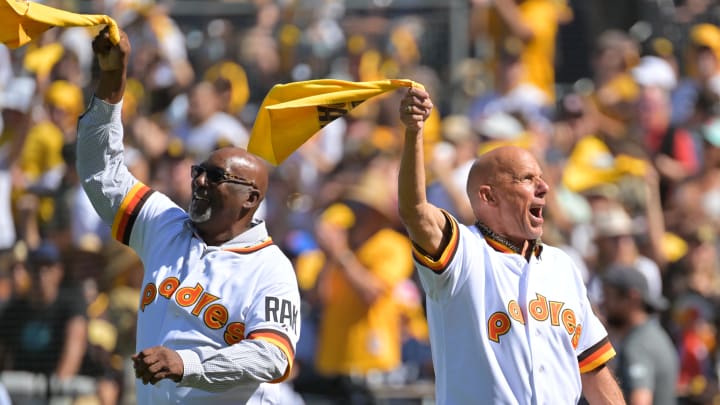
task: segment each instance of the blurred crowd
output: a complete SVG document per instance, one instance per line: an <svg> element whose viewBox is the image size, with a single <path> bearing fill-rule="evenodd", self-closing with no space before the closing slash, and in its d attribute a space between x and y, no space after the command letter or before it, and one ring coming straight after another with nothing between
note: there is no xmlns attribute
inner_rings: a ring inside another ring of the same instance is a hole
<svg viewBox="0 0 720 405"><path fill-rule="evenodd" d="M216 16L195 26L172 17L181 1L115 0L92 2L95 12L112 15L129 35L133 50L122 116L125 132L125 163L136 177L186 208L190 199L190 166L223 145L247 146L252 123L265 94L274 84L321 78L361 81L401 78L424 83L436 105L425 129L428 199L466 223L474 221L464 186L474 157L500 145L515 144L529 149L539 158L549 185L543 241L570 252L587 283L588 293L607 325L619 353L630 340L633 291L641 293L638 309L660 325L670 344L672 395L683 404L713 404L720 400L718 349L720 272L720 5L710 0L641 1L475 0L466 3L468 47L460 64L440 59L451 46L448 28L436 31L438 9L428 13L422 2L375 1L351 12L343 0L249 0L251 23L239 26L229 16ZM133 404L134 378L128 357L134 352L134 327L141 294L142 264L130 249L110 239L110 227L101 222L78 183L74 168L76 123L92 95L94 67L91 41L98 30L82 28L55 29L20 50L0 49L0 404L13 403ZM403 129L397 113L401 92L365 102L323 129L272 172L270 188L260 211L275 242L294 262L303 300L303 328L286 403L404 403L431 398L433 374L422 291L414 274L410 244L397 216L397 174ZM644 284L623 279L607 286L607 272L628 267L642 274ZM557 80L564 66L587 66L586 74L565 83ZM636 372L619 360L613 364L618 375ZM72 9L73 1L45 1L47 5ZM336 246L351 246L354 257L344 257Z"/></svg>

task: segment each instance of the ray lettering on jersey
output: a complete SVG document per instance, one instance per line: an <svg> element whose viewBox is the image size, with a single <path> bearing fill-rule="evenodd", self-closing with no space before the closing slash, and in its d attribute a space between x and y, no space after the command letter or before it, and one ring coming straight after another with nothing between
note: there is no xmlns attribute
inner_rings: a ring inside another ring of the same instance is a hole
<svg viewBox="0 0 720 405"><path fill-rule="evenodd" d="M288 300L266 295L265 302L265 315L266 321L274 322L289 326L294 332L298 331L296 329L298 312L297 308Z"/></svg>

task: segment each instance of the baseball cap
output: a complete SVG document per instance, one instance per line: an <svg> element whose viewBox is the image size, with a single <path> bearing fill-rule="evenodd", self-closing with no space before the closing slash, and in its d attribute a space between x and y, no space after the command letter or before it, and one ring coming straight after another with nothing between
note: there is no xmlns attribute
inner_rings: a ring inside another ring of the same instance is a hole
<svg viewBox="0 0 720 405"><path fill-rule="evenodd" d="M677 76L671 65L665 60L656 56L645 56L641 58L639 65L632 69L632 75L637 84L644 86L654 86L669 91L675 88L677 84Z"/></svg>
<svg viewBox="0 0 720 405"><path fill-rule="evenodd" d="M605 210L594 212L593 223L595 231L597 237L611 237L629 235L640 233L630 216L622 207L614 206Z"/></svg>
<svg viewBox="0 0 720 405"><path fill-rule="evenodd" d="M635 290L640 294L645 304L652 309L656 311L662 311L669 307L668 301L660 295L655 296L650 293L646 277L636 269L632 267L618 265L612 267L607 270L602 279L605 284L619 289L623 291Z"/></svg>
<svg viewBox="0 0 720 405"><path fill-rule="evenodd" d="M29 264L53 264L57 263L61 261L61 256L59 250L55 244L51 242L47 241L42 241L38 246L28 252L27 260Z"/></svg>
<svg viewBox="0 0 720 405"><path fill-rule="evenodd" d="M495 140L513 140L519 138L523 134L525 129L520 121L511 115L503 112L497 112L481 118L475 122L475 130L480 134L488 138Z"/></svg>
<svg viewBox="0 0 720 405"><path fill-rule="evenodd" d="M715 25L707 23L702 23L693 26L690 31L690 37L691 43L697 46L704 46L712 49L714 52L720 49L720 29Z"/></svg>

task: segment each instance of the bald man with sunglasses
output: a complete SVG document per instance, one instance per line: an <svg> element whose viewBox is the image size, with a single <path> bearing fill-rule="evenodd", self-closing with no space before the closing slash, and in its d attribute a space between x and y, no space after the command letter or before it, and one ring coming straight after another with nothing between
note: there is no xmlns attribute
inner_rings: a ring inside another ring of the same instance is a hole
<svg viewBox="0 0 720 405"><path fill-rule="evenodd" d="M269 236L264 222L253 218L267 191L268 181L267 165L264 161L240 148L223 148L214 152L203 162L191 168L192 199L186 212L166 196L149 188L131 175L123 163L123 132L120 116L131 47L124 32L118 45L111 44L106 29L92 43L100 68L100 75L93 99L78 124L78 172L85 190L102 218L112 226L112 236L135 250L142 260L145 270L137 324L137 353L131 357L135 367L138 404L271 404L281 403L281 390L277 384L290 374L300 327L298 287L292 265Z"/></svg>

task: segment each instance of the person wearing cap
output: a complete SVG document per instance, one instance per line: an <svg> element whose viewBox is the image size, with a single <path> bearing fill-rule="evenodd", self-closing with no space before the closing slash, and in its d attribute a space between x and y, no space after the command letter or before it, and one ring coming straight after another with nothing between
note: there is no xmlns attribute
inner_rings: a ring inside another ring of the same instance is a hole
<svg viewBox="0 0 720 405"><path fill-rule="evenodd" d="M672 100L673 110L672 115L674 124L682 124L691 117L694 105L701 92L706 91L711 91L720 96L720 28L713 24L707 23L701 23L692 26L689 31L688 46L684 49L683 62L685 74L678 84L677 88L673 91Z"/></svg>
<svg viewBox="0 0 720 405"><path fill-rule="evenodd" d="M606 330L592 309L581 273L570 256L561 249L542 243L544 215L549 188L539 163L530 151L516 146L504 146L485 153L475 160L468 176L466 190L477 221L471 226L465 225L427 200L423 131L434 104L428 93L420 88L409 88L400 105L401 119L406 128L398 180L398 201L400 217L412 241L413 259L425 293L433 361L436 378L436 400L439 405L487 403L500 404L566 404L577 403L583 395L591 405L624 404L621 392L607 364L615 355Z"/></svg>
<svg viewBox="0 0 720 405"><path fill-rule="evenodd" d="M367 382L372 373L387 375L401 367L402 329L402 306L396 295L402 284L408 281L413 271L410 242L406 236L393 228L393 224L398 223L396 203L390 191L395 180L386 173L398 170L396 160L377 157L357 182L349 186L341 199L329 205L316 220L315 238L326 258L325 268L316 287L321 301L321 316L318 328L315 361L315 369L341 391L334 394L339 403L373 403L372 395L367 391ZM365 402L353 402L352 397L363 396Z"/></svg>
<svg viewBox="0 0 720 405"><path fill-rule="evenodd" d="M18 162L23 181L17 191L16 203L21 213L19 221L23 235L30 243L35 243L42 232L39 228L46 227L56 215L55 211L54 194L59 190L67 168L62 155L63 146L75 140L77 118L81 113L84 104L82 90L77 86L67 81L59 80L51 83L44 94L44 104L47 114L47 119L43 119L32 127L29 132Z"/></svg>
<svg viewBox="0 0 720 405"><path fill-rule="evenodd" d="M67 380L80 372L87 345L87 334L86 303L79 289L75 286L64 283L64 268L61 255L55 244L49 241L42 241L38 246L28 252L26 265L31 275L32 283L28 294L16 297L10 301L0 317L0 323L3 331L0 335L0 343L6 360L10 359L13 370L23 370Z"/></svg>
<svg viewBox="0 0 720 405"><path fill-rule="evenodd" d="M656 262L641 254L636 238L646 232L646 228L634 223L624 207L614 200L604 209L598 210L593 213L594 240L596 248L595 259L591 266L592 274L588 283L588 292L594 304L601 301L602 281L601 275L609 268L615 265L624 265L634 267L644 275L648 283L650 292L656 296L660 295L662 291L662 274Z"/></svg>
<svg viewBox="0 0 720 405"><path fill-rule="evenodd" d="M640 87L640 91L635 108L635 114L630 135L640 142L644 151L650 158L660 176L661 198L665 201L672 189L686 179L697 173L700 163L700 158L698 154L699 147L692 135L684 126L676 126L672 124L671 117L672 108L671 101L671 94L677 83L677 79L673 70L665 60L652 56L642 57L640 64L632 70L633 76Z"/></svg>
<svg viewBox="0 0 720 405"><path fill-rule="evenodd" d="M233 146L245 148L249 140L249 134L247 130L237 118L223 111L222 98L213 83L208 81L203 81L194 85L189 93L188 102L187 118L173 129L174 135L182 140L188 153L196 159L202 159L208 156L212 151L220 146Z"/></svg>
<svg viewBox="0 0 720 405"><path fill-rule="evenodd" d="M668 302L661 296L651 293L644 275L632 267L619 266L609 269L603 277L604 298L601 307L610 330L616 333L617 358L613 364L628 405L652 404L657 405L672 405L677 404L676 386L678 375L679 364L677 351L670 337L653 315L668 308Z"/></svg>
<svg viewBox="0 0 720 405"><path fill-rule="evenodd" d="M593 90L589 98L590 102L588 111L595 112L599 132L613 136L619 136L626 130L631 117L632 106L638 96L638 86L633 79L630 69L637 64L639 57L639 45L627 32L617 29L608 29L600 33L595 41L591 62L593 77Z"/></svg>

